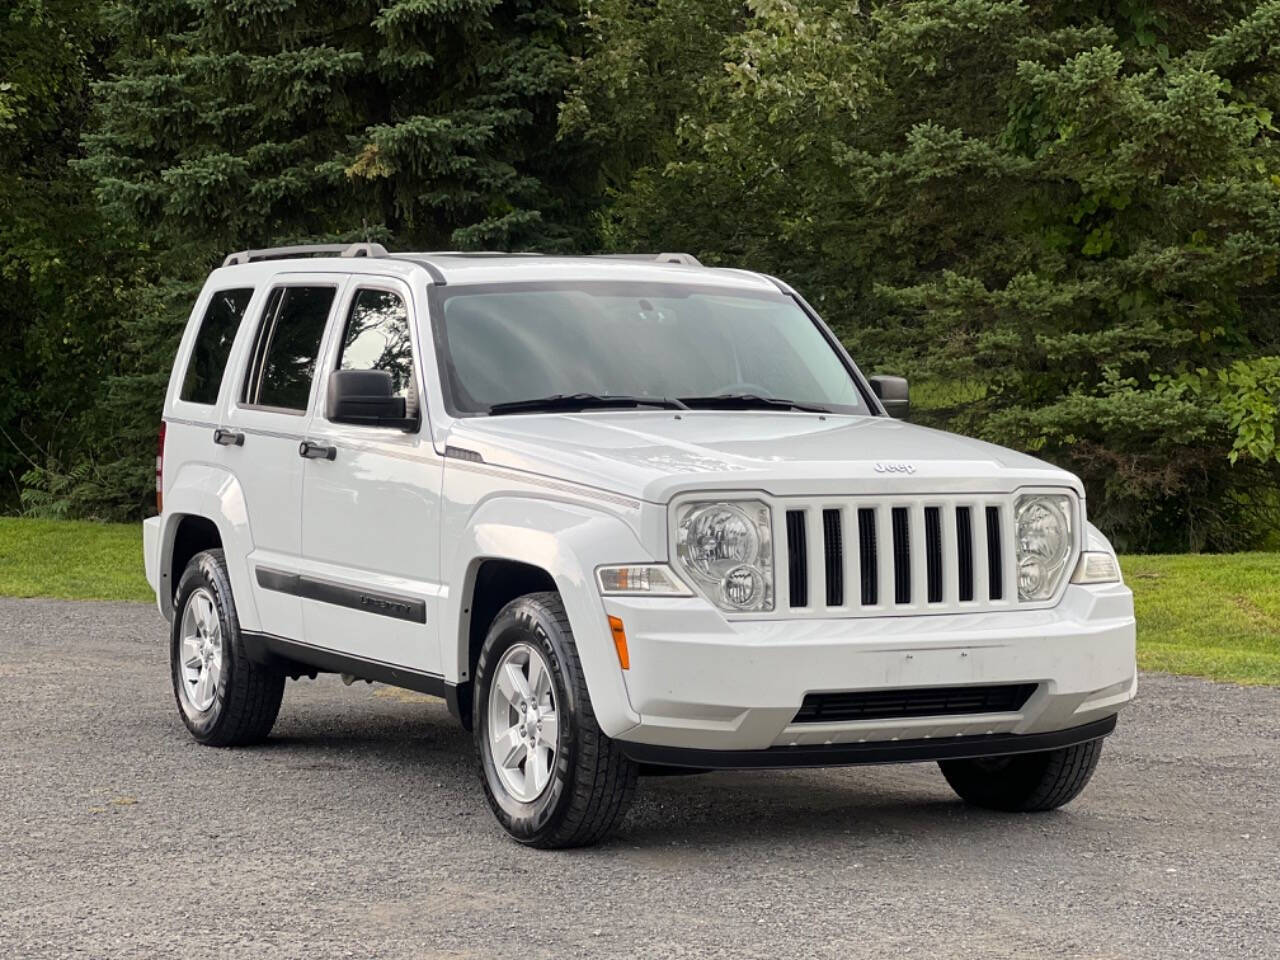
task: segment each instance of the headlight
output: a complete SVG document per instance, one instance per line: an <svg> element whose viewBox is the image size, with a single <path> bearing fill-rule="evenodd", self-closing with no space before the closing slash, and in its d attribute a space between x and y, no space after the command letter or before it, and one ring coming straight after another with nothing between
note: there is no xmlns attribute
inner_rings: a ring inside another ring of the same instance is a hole
<svg viewBox="0 0 1280 960"><path fill-rule="evenodd" d="M1073 549L1071 499L1063 495L1035 494L1019 497L1015 505L1019 598L1024 601L1041 601L1051 599L1060 585Z"/></svg>
<svg viewBox="0 0 1280 960"><path fill-rule="evenodd" d="M773 558L770 508L760 501L684 503L678 510L676 555L681 567L716 605L729 612L757 612L773 610Z"/></svg>

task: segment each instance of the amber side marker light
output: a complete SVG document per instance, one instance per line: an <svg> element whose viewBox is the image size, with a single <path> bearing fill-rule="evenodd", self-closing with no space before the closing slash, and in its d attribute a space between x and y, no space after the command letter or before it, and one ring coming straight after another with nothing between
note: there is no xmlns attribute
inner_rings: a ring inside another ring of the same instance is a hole
<svg viewBox="0 0 1280 960"><path fill-rule="evenodd" d="M608 619L619 662L623 670L629 670L629 656L625 631L622 619L609 615Z"/></svg>

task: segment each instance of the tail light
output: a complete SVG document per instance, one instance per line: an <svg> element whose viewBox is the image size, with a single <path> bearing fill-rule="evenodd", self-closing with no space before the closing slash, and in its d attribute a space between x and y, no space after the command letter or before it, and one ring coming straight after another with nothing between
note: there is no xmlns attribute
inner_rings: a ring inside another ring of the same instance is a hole
<svg viewBox="0 0 1280 960"><path fill-rule="evenodd" d="M157 446L156 467L156 509L158 515L163 512L163 467L166 431L166 424L163 420L159 427Z"/></svg>

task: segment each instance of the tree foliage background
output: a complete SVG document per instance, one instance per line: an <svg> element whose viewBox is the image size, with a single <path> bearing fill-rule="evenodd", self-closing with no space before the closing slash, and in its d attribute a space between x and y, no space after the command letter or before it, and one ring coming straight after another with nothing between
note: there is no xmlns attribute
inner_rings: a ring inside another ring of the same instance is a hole
<svg viewBox="0 0 1280 960"><path fill-rule="evenodd" d="M1239 0L918 0L911 2L652 0L373 0L333 6L308 0L148 0L99 6L46 0L10 0L0 22L0 273L9 292L0 303L0 468L14 477L11 509L111 517L133 517L145 510L161 395L187 306L205 272L229 250L280 242L374 238L405 249L690 250L709 262L767 270L793 281L833 324L864 368L912 376L916 418L1029 451L1080 473L1089 488L1091 516L1126 549L1235 549L1274 538L1280 504L1280 284L1280 156L1280 3Z"/></svg>

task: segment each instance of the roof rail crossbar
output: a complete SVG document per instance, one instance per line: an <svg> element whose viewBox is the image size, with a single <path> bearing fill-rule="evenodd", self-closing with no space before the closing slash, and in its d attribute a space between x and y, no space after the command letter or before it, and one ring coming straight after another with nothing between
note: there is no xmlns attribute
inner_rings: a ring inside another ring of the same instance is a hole
<svg viewBox="0 0 1280 960"><path fill-rule="evenodd" d="M381 243L351 243L338 245L320 244L297 245L239 251L228 255L223 262L223 267L265 260L312 256L336 255L343 257L386 257L389 253Z"/></svg>
<svg viewBox="0 0 1280 960"><path fill-rule="evenodd" d="M666 252L657 254L647 253L633 254L613 253L592 255L600 258L633 260L677 264L689 266L701 267L702 265L698 259L691 254L678 252Z"/></svg>

